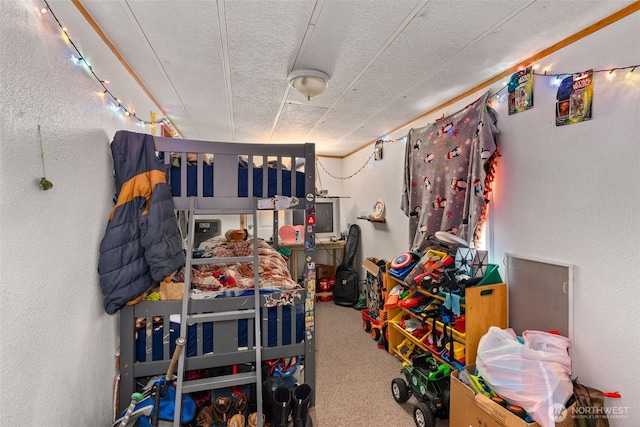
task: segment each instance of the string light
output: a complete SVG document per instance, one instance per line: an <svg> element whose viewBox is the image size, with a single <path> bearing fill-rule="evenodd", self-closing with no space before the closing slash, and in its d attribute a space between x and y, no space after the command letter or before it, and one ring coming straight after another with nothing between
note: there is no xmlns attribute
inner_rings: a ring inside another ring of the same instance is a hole
<svg viewBox="0 0 640 427"><path fill-rule="evenodd" d="M550 78L550 86L559 87L563 79L568 76L572 75L577 73L550 73L551 66L546 66L541 73L534 70L541 68L539 64L532 65L533 75L546 77ZM609 69L594 70L593 73L606 73L607 79L611 80L615 75L616 70L629 70L624 78L629 79L636 77L632 74L640 64L622 67L617 67ZM316 159L316 163L331 178L339 180L347 180L352 178L366 168L376 151L373 151L362 166L355 172L345 177L338 177L332 174L327 170L319 159ZM507 97L507 93L503 93L508 87L508 80L502 84L500 89L489 97L488 102L489 106L493 106L493 98L496 98L498 103L505 101ZM386 139L377 140L385 143L406 142L408 135L394 140ZM521 70L527 67L520 67ZM457 114L459 111L452 114L453 115ZM440 120L445 117L444 116L436 121ZM637 77L640 79L640 75Z"/></svg>
<svg viewBox="0 0 640 427"><path fill-rule="evenodd" d="M136 115L134 110L130 110L125 107L120 99L116 98L106 86L110 81L101 79L97 76L92 67L86 60L84 56L68 34L67 28L62 25L46 0L43 0L47 8L41 8L41 13L45 14L48 10L62 31L62 38L72 46L77 55L71 55L71 61L76 65L83 65L87 70L96 80L103 90L100 94L101 97L108 95L115 104L117 104L117 110L120 110L127 118L131 117L138 121L139 125L144 126L148 124L153 125L159 124L171 127L171 123L166 116L159 120L155 121L147 121L143 120Z"/></svg>
<svg viewBox="0 0 640 427"><path fill-rule="evenodd" d="M382 141L384 143L391 143L402 142L406 142L408 135L406 135L396 139L383 139L379 140ZM426 124L429 125L431 124Z"/></svg>
<svg viewBox="0 0 640 427"><path fill-rule="evenodd" d="M335 180L348 180L352 178L364 170L368 166L372 159L375 154L375 149L369 156L362 166L355 172L347 176L343 177L339 177L334 175L328 171L322 163L319 158L316 158L316 164L331 178ZM406 142L408 135L405 135L401 137L396 139L381 139L375 142L391 143L402 142Z"/></svg>
<svg viewBox="0 0 640 427"><path fill-rule="evenodd" d="M604 73L615 74L615 70L624 70L628 69L635 70L636 67L640 66L640 64L633 65L622 67L616 67L608 69L593 70L593 74L600 73ZM550 77L548 76L560 77L572 75L578 73L549 73L545 71L543 74L534 72L533 75L545 76Z"/></svg>
<svg viewBox="0 0 640 427"><path fill-rule="evenodd" d="M559 87L563 79L568 76L572 75L577 73L550 73L551 66L546 66L541 73L533 71L533 75L537 76L548 77L549 78L549 85L553 87ZM606 69L594 70L592 74L601 73L606 73L605 76L610 82L616 75L616 70L629 70L624 77L629 80L635 76L631 75L640 64L635 65L633 65L622 67L617 67ZM500 89L489 98L497 98L498 103L505 98L500 96L501 92L503 92L507 85L503 85ZM535 64L531 67L535 70L539 68L539 64Z"/></svg>
<svg viewBox="0 0 640 427"><path fill-rule="evenodd" d="M89 72L103 88L103 91L99 93L100 98L108 95L117 104L117 108L121 110L125 116L135 118L141 126L148 124L153 126L159 124L172 127L169 119L165 115L162 119L148 122L137 117L134 111L129 111L122 103L120 99L116 98L106 86L110 81L100 79L87 62L79 49L68 34L67 28L62 25L46 0L43 0L46 6L40 9L40 13L44 15L49 11L61 30L63 39L71 45L76 52L78 56L72 55L71 60L75 65L83 64ZM532 65L534 76L554 77L550 84L554 86L559 86L563 77L571 75L576 73L550 73L551 68L550 64L544 68L542 73L534 71L540 68L539 64ZM609 69L594 70L592 74L609 72L606 76L608 80L612 80L615 76L615 71L629 69L625 76L626 79L631 79L635 70L640 64L623 67L617 67ZM317 158L316 162L332 179L346 180L352 178L363 170L368 164L376 151L373 151L363 165L354 173L345 177L338 177L331 174ZM499 102L505 98L500 96L503 91L508 88L508 82L503 82L502 87L488 99L490 104L495 96ZM394 140L383 139L382 142L392 143L401 141L406 142L407 135ZM519 70L527 68L520 65ZM173 129L171 133L176 133Z"/></svg>
<svg viewBox="0 0 640 427"><path fill-rule="evenodd" d="M626 79L629 79L633 77L633 73L635 70L636 66L632 66L634 67L630 69L630 70L625 76Z"/></svg>
<svg viewBox="0 0 640 427"><path fill-rule="evenodd" d="M375 153L373 150L365 162L357 171L350 175L345 177L339 177L332 174L326 169L322 163L319 158L316 158L316 163L320 168L324 170L327 175L333 179L338 180L348 180L352 178L366 168L366 167L369 163L373 157Z"/></svg>
<svg viewBox="0 0 640 427"><path fill-rule="evenodd" d="M533 75L547 77L551 78L550 83L551 86L559 87L563 79L568 76L572 75L577 73L550 73L551 66L546 66L541 73L534 71L540 68L539 64L532 65ZM609 69L595 70L592 73L607 73L606 77L611 80L615 75L615 70L629 70L624 78L629 79L635 77L633 74L635 70L640 64L623 67L617 67ZM352 178L366 168L376 151L373 151L362 166L355 172L345 177L338 177L330 173L317 158L316 163L331 178L339 180L347 180ZM502 93L509 87L509 82L505 80L499 90L489 97L488 102L489 106L493 107L493 98L496 98L497 102L504 102L507 98L507 93ZM385 143L406 142L408 135L394 140L386 139L381 139L376 142L381 141ZM450 115L454 115L468 107L466 107L461 110ZM443 119L444 115L435 121L436 122ZM520 67L519 70L523 70L527 67ZM640 75L637 77L640 79ZM430 124L425 125L429 126Z"/></svg>

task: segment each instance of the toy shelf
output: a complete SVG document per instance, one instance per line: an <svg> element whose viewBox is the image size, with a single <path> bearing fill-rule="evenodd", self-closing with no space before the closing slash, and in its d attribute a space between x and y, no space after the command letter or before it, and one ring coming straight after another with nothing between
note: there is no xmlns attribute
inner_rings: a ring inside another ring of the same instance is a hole
<svg viewBox="0 0 640 427"><path fill-rule="evenodd" d="M441 293L435 294L430 293L419 286L416 286L416 291L423 295L435 298L443 302L446 300L446 296L443 296ZM466 298L464 297L460 299L460 307L464 309L466 302ZM402 282L403 286L408 286L406 283Z"/></svg>
<svg viewBox="0 0 640 427"><path fill-rule="evenodd" d="M417 337L411 332L403 328L401 325L403 319L411 316L411 313L404 310L400 313L389 322L390 328L394 331L389 331L389 350L390 354L395 355L403 361L410 363L414 350L416 347L424 351L428 351L439 361L453 366L449 361L443 357L443 351L448 350L449 345L444 349L438 350L429 343L429 339L432 333L432 327L424 321L425 328L427 329L421 337ZM465 346L464 340L457 339L454 333L455 346ZM442 333L442 328L436 325L436 330ZM410 347L407 343L411 343Z"/></svg>
<svg viewBox="0 0 640 427"><path fill-rule="evenodd" d="M392 355L396 355L400 360L404 362L411 363L410 358L413 352L413 350L407 353L403 352L401 349L404 339L407 339L415 345L413 346L418 346L419 348L423 348L419 341L409 333L403 329L396 323L392 320L389 324L389 328L388 332L390 336L395 333L400 335L405 338L400 338L399 342L393 344L389 343L389 353ZM434 357L438 358L436 354ZM395 338L398 338L397 334Z"/></svg>
<svg viewBox="0 0 640 427"><path fill-rule="evenodd" d="M446 301L446 294L442 293L434 294L431 293L419 286L415 286L411 294L415 294L416 292L428 297L432 297L442 302ZM390 274L386 275L394 282L388 290L389 291L396 285L394 284L399 284L408 289L412 287L404 281L397 278ZM465 296L460 299L460 307L464 309L466 301Z"/></svg>
<svg viewBox="0 0 640 427"><path fill-rule="evenodd" d="M441 322L436 320L436 330L439 332L445 332L449 335L452 334L455 340L463 344L466 343L466 334L456 329L450 325L446 325Z"/></svg>
<svg viewBox="0 0 640 427"><path fill-rule="evenodd" d="M440 333L446 331L448 336L453 331L453 340L464 347L463 359L465 365L475 363L479 339L488 331L490 326L507 328L507 288L505 283L489 284L466 288L464 300L464 304L460 304L461 314L464 314L464 333L436 319L436 330ZM398 357L403 361L410 362L411 355L404 352L407 342L413 345L418 349L431 352L436 359L453 367L458 368L429 344L429 336L431 332L432 320L399 305L388 309L389 324L388 333L388 347L389 353ZM422 323L429 331L419 338L400 326L403 320L414 319ZM409 290L408 284L386 272L385 277L385 284L388 294L398 283ZM447 299L441 295L434 295L418 287L417 292L428 297L433 297L441 304ZM450 349L448 344L445 349Z"/></svg>
<svg viewBox="0 0 640 427"><path fill-rule="evenodd" d="M442 322L436 319L436 331L441 332L446 331L447 335L452 333L455 340L464 343L466 339L466 333L459 330L449 324L445 324ZM430 328L432 327L432 319L415 313L409 309L401 308L401 313L398 315L407 315L420 320Z"/></svg>

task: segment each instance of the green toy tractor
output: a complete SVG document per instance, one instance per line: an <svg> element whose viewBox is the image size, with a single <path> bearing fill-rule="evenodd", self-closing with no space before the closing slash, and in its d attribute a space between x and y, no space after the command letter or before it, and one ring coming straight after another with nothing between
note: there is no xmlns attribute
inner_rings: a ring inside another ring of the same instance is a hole
<svg viewBox="0 0 640 427"><path fill-rule="evenodd" d="M402 372L407 379L398 378L392 379L391 390L395 401L399 403L405 403L413 394L419 402L414 406L413 415L417 427L435 427L435 418L447 419L449 415L449 408L450 384L449 379L451 368L445 364L438 363L429 352L412 357L412 363L403 362Z"/></svg>

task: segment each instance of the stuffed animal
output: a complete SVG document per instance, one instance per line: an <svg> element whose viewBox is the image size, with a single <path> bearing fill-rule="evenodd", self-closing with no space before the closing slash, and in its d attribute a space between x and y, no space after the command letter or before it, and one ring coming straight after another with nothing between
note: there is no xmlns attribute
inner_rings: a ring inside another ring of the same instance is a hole
<svg viewBox="0 0 640 427"><path fill-rule="evenodd" d="M225 235L227 241L242 241L247 240L248 236L248 233L246 229L231 229L226 232Z"/></svg>

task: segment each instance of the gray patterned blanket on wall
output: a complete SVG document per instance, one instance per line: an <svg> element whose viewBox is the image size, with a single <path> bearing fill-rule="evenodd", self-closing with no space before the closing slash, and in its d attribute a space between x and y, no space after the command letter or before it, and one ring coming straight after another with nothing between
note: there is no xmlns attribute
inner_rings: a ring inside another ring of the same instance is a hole
<svg viewBox="0 0 640 427"><path fill-rule="evenodd" d="M425 251L428 237L439 231L448 231L469 242L475 241L481 224L492 174L491 169L497 150L496 138L497 131L495 113L486 105L490 94L486 94L460 111L423 128L409 130L405 151L405 167L401 208L409 218L410 236L414 236L411 250Z"/></svg>

